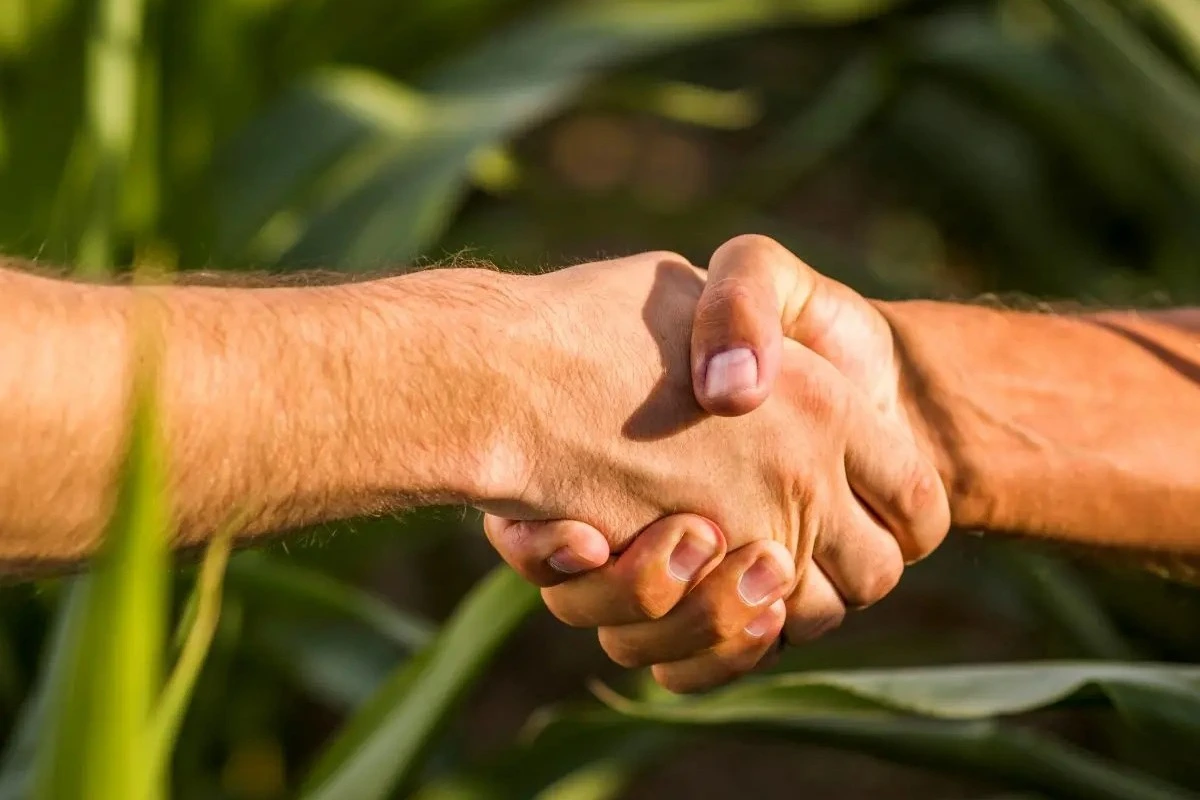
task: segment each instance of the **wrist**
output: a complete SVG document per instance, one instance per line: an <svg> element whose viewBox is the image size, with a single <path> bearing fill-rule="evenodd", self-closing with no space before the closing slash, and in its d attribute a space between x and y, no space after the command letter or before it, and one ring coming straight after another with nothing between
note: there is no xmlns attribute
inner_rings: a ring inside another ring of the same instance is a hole
<svg viewBox="0 0 1200 800"><path fill-rule="evenodd" d="M399 375L386 363L376 363L372 373L386 383L409 381L415 395L409 404L388 404L390 439L417 456L424 469L411 461L397 472L386 470L397 493L412 485L421 498L430 502L490 505L519 495L527 474L527 387L532 381L534 368L524 350L531 331L536 329L535 310L524 288L530 278L483 269L443 269L415 273L398 278L362 285L390 329L391 347L366 346L368 363L380 353L401 349L412 352L417 368L409 375ZM386 386L377 390L384 398L390 394Z"/></svg>
<svg viewBox="0 0 1200 800"><path fill-rule="evenodd" d="M959 306L931 301L872 301L891 328L897 372L899 405L919 448L934 465L945 487L950 505L952 525L959 528L987 528L990 522L985 487L970 457L972 436L962 415L956 414L948 401L956 395L952 383L959 377L960 366L939 343L952 342L957 335L955 315Z"/></svg>

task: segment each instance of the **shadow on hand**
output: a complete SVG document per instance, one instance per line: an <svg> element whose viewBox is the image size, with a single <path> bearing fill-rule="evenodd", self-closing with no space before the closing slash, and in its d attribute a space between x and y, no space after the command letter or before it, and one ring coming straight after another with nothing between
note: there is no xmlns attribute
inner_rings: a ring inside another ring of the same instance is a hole
<svg viewBox="0 0 1200 800"><path fill-rule="evenodd" d="M704 281L692 266L681 260L665 259L656 264L654 281L643 309L642 317L658 348L662 370L658 381L647 397L628 419L622 429L624 436L635 441L655 441L679 433L696 424L707 415L696 400L692 386L690 363L690 338L696 305L704 286Z"/></svg>

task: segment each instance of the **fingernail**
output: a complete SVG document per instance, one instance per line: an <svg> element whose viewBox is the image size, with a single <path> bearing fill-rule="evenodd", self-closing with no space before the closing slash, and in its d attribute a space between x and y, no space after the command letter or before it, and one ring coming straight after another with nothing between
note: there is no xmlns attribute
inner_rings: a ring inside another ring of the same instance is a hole
<svg viewBox="0 0 1200 800"><path fill-rule="evenodd" d="M744 602L752 606L760 604L784 585L785 577L775 560L770 555L764 554L757 559L743 574L739 582L739 593Z"/></svg>
<svg viewBox="0 0 1200 800"><path fill-rule="evenodd" d="M742 347L729 350L714 355L709 360L705 378L705 392L708 397L726 397L755 387L758 379L758 366L756 357L750 349Z"/></svg>
<svg viewBox="0 0 1200 800"><path fill-rule="evenodd" d="M755 638L760 638L770 630L774 628L781 612L782 600L778 600L765 611L760 614L746 626L745 631L747 634Z"/></svg>
<svg viewBox="0 0 1200 800"><path fill-rule="evenodd" d="M710 531L696 530L688 530L676 545L669 558L668 569L673 578L683 582L690 582L715 555L718 545L716 538Z"/></svg>
<svg viewBox="0 0 1200 800"><path fill-rule="evenodd" d="M555 570L563 574L575 574L596 566L590 561L568 547L562 547L556 551L547 559L547 563Z"/></svg>

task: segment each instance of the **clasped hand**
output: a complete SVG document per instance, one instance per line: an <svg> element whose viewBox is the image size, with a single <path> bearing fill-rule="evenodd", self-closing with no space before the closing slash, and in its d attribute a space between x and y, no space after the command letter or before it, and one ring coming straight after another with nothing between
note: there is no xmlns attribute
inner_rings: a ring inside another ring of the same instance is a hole
<svg viewBox="0 0 1200 800"><path fill-rule="evenodd" d="M542 374L559 376L546 399L529 402L530 432L519 447L523 469L520 488L507 502L487 504L486 534L506 562L541 589L550 612L568 625L596 627L606 654L626 667L652 666L656 681L672 691L696 691L724 683L757 667L775 652L775 642L803 643L839 625L847 611L876 603L897 584L905 565L925 556L943 540L949 525L947 499L919 419L905 396L905 377L887 321L868 300L816 272L769 238L743 235L718 248L705 273L672 253L653 253L577 267L535 278L545 300L538 318L556 343L538 355Z"/></svg>

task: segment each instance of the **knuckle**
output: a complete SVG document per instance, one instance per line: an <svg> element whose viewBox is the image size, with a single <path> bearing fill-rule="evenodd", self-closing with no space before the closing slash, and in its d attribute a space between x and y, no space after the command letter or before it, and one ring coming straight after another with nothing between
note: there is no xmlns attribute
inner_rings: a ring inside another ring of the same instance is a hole
<svg viewBox="0 0 1200 800"><path fill-rule="evenodd" d="M714 261L720 258L754 259L773 254L783 248L781 244L770 237L760 234L738 234L718 247L713 257Z"/></svg>
<svg viewBox="0 0 1200 800"><path fill-rule="evenodd" d="M652 672L655 681L664 689L674 694L692 694L702 692L723 685L737 676L726 674L721 664L717 664L705 670L703 674L683 674L664 665L656 665Z"/></svg>
<svg viewBox="0 0 1200 800"><path fill-rule="evenodd" d="M724 332L732 319L745 316L752 312L757 301L753 290L743 282L733 277L715 279L706 285L696 311L694 327L698 336L705 337Z"/></svg>
<svg viewBox="0 0 1200 800"><path fill-rule="evenodd" d="M840 627L845 617L845 608L832 606L815 613L789 619L785 625L786 638L789 644L793 645L814 640Z"/></svg>
<svg viewBox="0 0 1200 800"><path fill-rule="evenodd" d="M900 512L909 520L919 520L930 511L936 509L941 493L940 480L933 469L922 460L915 459L907 466L904 480L901 485L897 499Z"/></svg>
<svg viewBox="0 0 1200 800"><path fill-rule="evenodd" d="M656 250L644 253L643 257L657 262L673 264L677 263L690 269L691 265L689 260L682 255L673 251L665 250Z"/></svg>
<svg viewBox="0 0 1200 800"><path fill-rule="evenodd" d="M570 587L560 586L541 590L543 601L550 613L561 622L571 627L582 628L591 627L591 620L586 617L575 603L571 602L570 595Z"/></svg>
<svg viewBox="0 0 1200 800"><path fill-rule="evenodd" d="M622 667L629 669L634 669L649 665L637 648L630 645L615 628L601 627L598 631L598 639L601 647L610 660Z"/></svg>
<svg viewBox="0 0 1200 800"><path fill-rule="evenodd" d="M895 503L905 535L899 536L905 559L911 562L925 557L939 545L949 530L950 518L948 503L940 478L932 467L920 460L915 460L906 472L906 476L898 488Z"/></svg>
<svg viewBox="0 0 1200 800"><path fill-rule="evenodd" d="M832 379L833 375L827 370L818 368L793 369L789 373L789 384L791 388L793 401L799 406L800 413L810 420L817 419L826 423L845 420L849 415L849 407L851 396L842 383ZM812 366L817 368L817 362L813 362Z"/></svg>
<svg viewBox="0 0 1200 800"><path fill-rule="evenodd" d="M735 597L727 596L718 597L709 595L704 597L699 606L693 626L697 640L703 641L708 647L736 637L740 630L737 615L731 612L731 607L740 603Z"/></svg>
<svg viewBox="0 0 1200 800"><path fill-rule="evenodd" d="M902 576L904 565L901 559L898 557L879 560L870 566L862 575L853 597L845 598L857 608L864 608L878 602L893 590L898 584Z"/></svg>
<svg viewBox="0 0 1200 800"><path fill-rule="evenodd" d="M630 600L633 613L638 617L648 620L659 620L673 608L673 598L667 596L661 588L649 582L639 582L633 586Z"/></svg>

